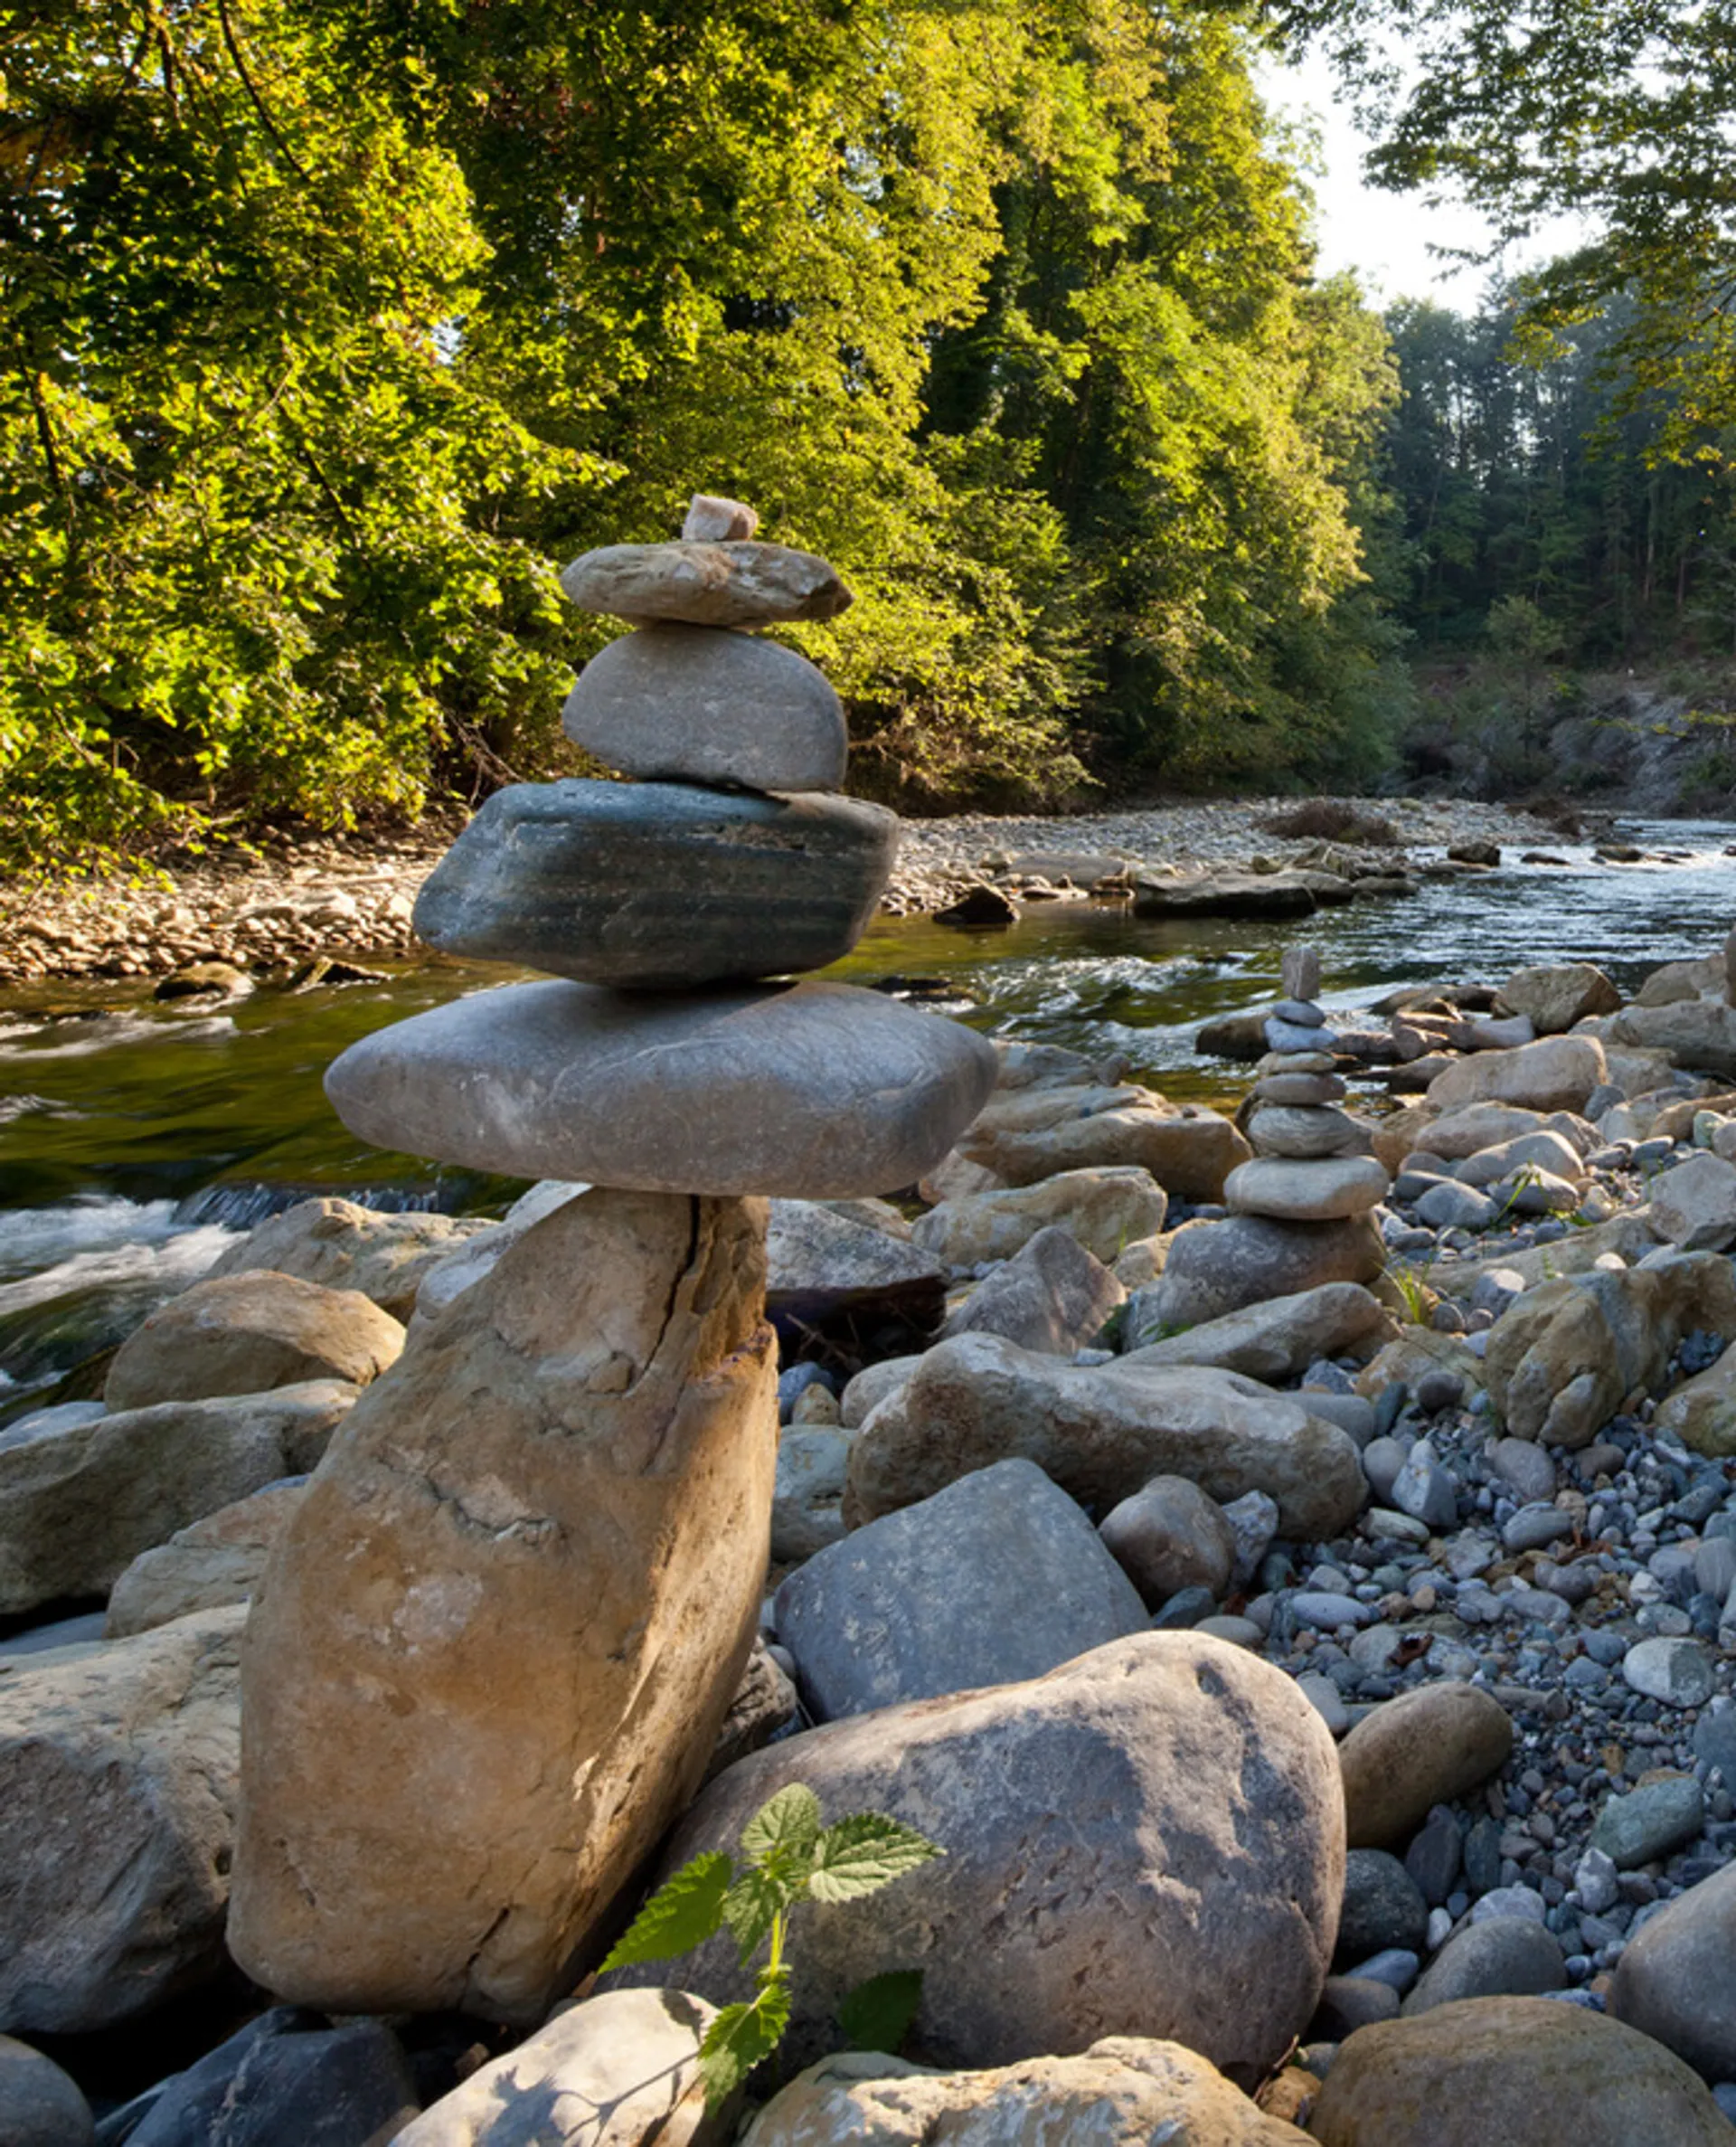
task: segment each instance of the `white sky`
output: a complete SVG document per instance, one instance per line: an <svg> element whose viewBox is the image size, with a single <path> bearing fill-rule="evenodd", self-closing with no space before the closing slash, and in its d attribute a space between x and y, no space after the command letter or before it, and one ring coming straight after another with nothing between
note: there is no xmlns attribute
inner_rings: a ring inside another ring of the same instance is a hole
<svg viewBox="0 0 1736 2147"><path fill-rule="evenodd" d="M1443 261L1429 246L1484 249L1492 240L1491 227L1478 213L1454 202L1431 209L1420 194L1392 194L1363 184L1361 162L1369 145L1352 122L1347 100L1325 55L1311 52L1298 66L1264 64L1257 71L1261 90L1274 111L1294 122L1312 120L1320 131L1324 169L1309 175L1316 200L1320 273L1355 270L1370 301L1382 306L1403 298L1429 298L1467 313L1478 309L1495 268ZM1524 247L1513 249L1505 264L1509 272L1546 259L1583 234L1578 219L1561 219Z"/></svg>

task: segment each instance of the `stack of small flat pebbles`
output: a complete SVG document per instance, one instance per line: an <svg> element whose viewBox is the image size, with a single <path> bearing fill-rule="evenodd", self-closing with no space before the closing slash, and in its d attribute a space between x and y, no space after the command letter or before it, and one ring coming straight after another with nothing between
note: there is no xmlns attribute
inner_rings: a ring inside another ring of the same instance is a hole
<svg viewBox="0 0 1736 2147"><path fill-rule="evenodd" d="M540 969L562 981L516 985L467 998L382 1031L340 1055L326 1088L344 1122L372 1142L498 1173L654 1190L831 1198L907 1187L939 1160L986 1100L995 1075L993 1049L971 1031L872 991L787 979L835 960L854 946L873 914L897 854L896 816L840 795L848 742L840 700L815 665L751 629L837 616L853 594L824 559L753 538L758 517L737 502L697 497L677 543L609 546L582 555L561 577L572 602L634 624L585 667L563 714L568 734L627 781L571 780L507 787L486 802L421 889L414 924L429 945L455 956Z"/></svg>

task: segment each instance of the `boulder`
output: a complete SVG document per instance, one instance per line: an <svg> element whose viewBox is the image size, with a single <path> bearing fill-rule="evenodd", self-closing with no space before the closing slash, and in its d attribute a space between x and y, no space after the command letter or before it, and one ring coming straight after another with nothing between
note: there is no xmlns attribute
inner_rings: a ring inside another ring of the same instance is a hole
<svg viewBox="0 0 1736 2147"><path fill-rule="evenodd" d="M1665 1053L1674 1065L1729 1079L1736 1076L1736 1009L1720 1000L1693 999L1659 1006L1630 1005L1610 1017L1608 1026L1612 1042Z"/></svg>
<svg viewBox="0 0 1736 2147"><path fill-rule="evenodd" d="M788 1933L795 2009L789 2058L806 2063L827 2046L838 1999L870 1974L918 1963L925 1972L910 2047L921 2061L959 2068L1082 2052L1105 2034L1174 2038L1250 2086L1279 2059L1314 2010L1332 1952L1343 1881L1342 1815L1335 1758L1326 1726L1283 1673L1231 1644L1194 1633L1143 1633L1094 1650L1039 1679L834 1722L753 1756L714 1782L675 1832L665 1870L703 1851L735 1851L744 1825L773 1792L795 1780L811 1786L828 1818L881 1810L920 1828L947 1853L867 1899L804 1910ZM686 1957L683 1981L717 2003L746 1995L752 1986L727 1934Z"/></svg>
<svg viewBox="0 0 1736 2147"><path fill-rule="evenodd" d="M1630 1270L1599 1270L1541 1284L1524 1294L1492 1329L1484 1364L1486 1386L1511 1435L1574 1448L1588 1444L1628 1397L1637 1392L1658 1394L1675 1350L1686 1334L1698 1329L1736 1340L1736 1282L1728 1261L1708 1252L1660 1257L1654 1264Z"/></svg>
<svg viewBox="0 0 1736 2147"><path fill-rule="evenodd" d="M408 2055L386 2022L370 2019L331 2023L292 2008L275 2007L253 2019L194 2065L166 2081L142 2120L124 2132L128 2147L278 2147L278 2142L382 2142L400 2137L400 2129L420 2107Z"/></svg>
<svg viewBox="0 0 1736 2147"><path fill-rule="evenodd" d="M1222 1509L1186 1478L1159 1475L1115 1506L1099 1524L1099 1536L1148 1607L1155 1609L1184 1588L1205 1587L1215 1599L1224 1594L1236 1565L1237 1540Z"/></svg>
<svg viewBox="0 0 1736 2147"><path fill-rule="evenodd" d="M1448 1802L1486 1782L1505 1764L1513 1747L1514 1727L1505 1709L1486 1690L1455 1679L1420 1687L1375 1707L1354 1726L1339 1748L1345 1801L1347 1841L1350 1847L1388 1848L1406 1842L1437 1803Z"/></svg>
<svg viewBox="0 0 1736 2147"><path fill-rule="evenodd" d="M812 1717L822 1721L976 1688L1026 1681L1092 1649L1143 1629L1148 1622L1139 1596L1075 1501L1029 1461L1010 1459L960 1479L927 1499L881 1518L816 1554L779 1586L775 1600L776 1635L796 1658L800 1688Z"/></svg>
<svg viewBox="0 0 1736 2147"><path fill-rule="evenodd" d="M829 620L848 608L854 596L827 562L814 554L773 544L750 540L611 545L589 551L561 570L561 587L579 610L651 623L671 621L721 628L750 627L805 620Z"/></svg>
<svg viewBox="0 0 1736 2147"><path fill-rule="evenodd" d="M213 1280L264 1269L332 1291L358 1291L392 1318L408 1324L422 1282L430 1269L467 1241L498 1227L488 1220L417 1212L378 1213L334 1196L305 1200L261 1223L220 1257L204 1279Z"/></svg>
<svg viewBox="0 0 1736 2147"><path fill-rule="evenodd" d="M1293 1074L1269 1076L1260 1083L1256 1094L1261 1099L1246 1121L1245 1129L1258 1156L1302 1160L1326 1159L1342 1156L1372 1154L1373 1132L1368 1124L1340 1110L1315 1103L1311 1092L1314 1088L1344 1087L1326 1077ZM1294 1102L1264 1100L1275 1085L1284 1096L1296 1096L1298 1087L1307 1093Z"/></svg>
<svg viewBox="0 0 1736 2147"><path fill-rule="evenodd" d="M1685 1251L1723 1252L1736 1240L1736 1165L1719 1156L1703 1150L1662 1173L1650 1183L1649 1223L1658 1237Z"/></svg>
<svg viewBox="0 0 1736 2147"><path fill-rule="evenodd" d="M769 1744L777 1733L793 1724L799 1704L796 1685L760 1636L756 1635L742 1677L707 1761L704 1780L709 1781L741 1758Z"/></svg>
<svg viewBox="0 0 1736 2147"><path fill-rule="evenodd" d="M172 1402L258 1394L285 1386L327 1379L363 1387L396 1359L403 1346L404 1327L356 1290L333 1291L284 1274L250 1272L197 1282L157 1309L116 1351L104 1388L104 1401L113 1413Z"/></svg>
<svg viewBox="0 0 1736 2147"><path fill-rule="evenodd" d="M1603 1083L1607 1072L1602 1046L1595 1038L1576 1036L1546 1037L1512 1049L1480 1052L1445 1069L1429 1083L1426 1100L1443 1114L1479 1102L1506 1102L1545 1112L1560 1110L1581 1111L1592 1091Z"/></svg>
<svg viewBox="0 0 1736 2147"><path fill-rule="evenodd" d="M540 2019L635 1868L697 1785L748 1657L766 1565L777 1430L772 1335L761 1319L764 1215L757 1204L607 1191L559 1206L410 1344L327 1457L269 1564L248 1626L243 1791L229 1944L248 1974L285 1998L346 2012L465 2008L508 2020Z"/></svg>
<svg viewBox="0 0 1736 2147"><path fill-rule="evenodd" d="M287 1527L306 1490L306 1478L288 1478L231 1504L176 1532L165 1545L142 1552L119 1575L109 1596L104 1635L110 1640L149 1630L195 1612L246 1603L256 1587L271 1548Z"/></svg>
<svg viewBox="0 0 1736 2147"><path fill-rule="evenodd" d="M1582 1156L1601 1143L1596 1128L1571 1110L1548 1112L1498 1102L1481 1102L1430 1117L1414 1128L1411 1143L1447 1161L1462 1162L1479 1153L1534 1134L1556 1133Z"/></svg>
<svg viewBox="0 0 1736 2147"><path fill-rule="evenodd" d="M1581 1019L1615 1013L1622 1005L1621 993L1603 971L1589 962L1533 965L1514 972L1499 988L1499 1001L1508 1012L1528 1017L1539 1036L1568 1032Z"/></svg>
<svg viewBox="0 0 1736 2147"><path fill-rule="evenodd" d="M482 2066L392 2137L392 2147L533 2147L536 2142L560 2142L561 2147L722 2147L733 2124L706 2116L696 2052L716 2009L681 1990L646 1989L609 1991L562 2009L542 2028L504 2056Z"/></svg>
<svg viewBox="0 0 1736 2147"><path fill-rule="evenodd" d="M1161 1278L1134 1294L1129 1315L1130 1331L1191 1328L1273 1298L1292 1296L1335 1282L1368 1283L1382 1272L1385 1255L1378 1231L1366 1216L1331 1222L1295 1225L1255 1215L1236 1215L1221 1222L1197 1221L1184 1225L1172 1237Z"/></svg>
<svg viewBox="0 0 1736 2147"><path fill-rule="evenodd" d="M1492 1996L1539 1995L1565 1988L1567 1981L1562 1947L1543 1924L1527 1916L1503 1915L1464 1925L1448 1938L1403 2002L1405 2015L1421 2014L1445 2003Z"/></svg>
<svg viewBox="0 0 1736 2147"><path fill-rule="evenodd" d="M1580 1188L1587 1178L1580 1150L1561 1133L1543 1129L1478 1149L1458 1163L1453 1176L1462 1186L1493 1187L1524 1174L1547 1174Z"/></svg>
<svg viewBox="0 0 1736 2147"><path fill-rule="evenodd" d="M311 1469L355 1399L356 1388L333 1381L317 1381L262 1394L178 1402L107 1414L0 1450L0 1613L14 1613L56 1599L105 1594L140 1552L165 1544L182 1528L281 1479Z"/></svg>
<svg viewBox="0 0 1736 2147"><path fill-rule="evenodd" d="M1321 2147L1487 2147L1493 2142L1538 2147L1727 2147L1731 2127L1702 2081L1661 2045L1607 2017L1543 1997L1489 1997L1439 2006L1417 2017L1371 2025L1343 2044L1314 2110L1310 2133Z"/></svg>
<svg viewBox="0 0 1736 2147"><path fill-rule="evenodd" d="M841 1506L845 1488L850 1439L843 1429L824 1425L792 1425L781 1432L778 1442L770 1532L770 1556L775 1564L797 1564L840 1539L845 1533Z"/></svg>
<svg viewBox="0 0 1736 2147"><path fill-rule="evenodd" d="M1092 2147L1302 2147L1307 2134L1264 2112L1197 2055L1176 2043L1114 2036L1071 2057L1042 2057L987 2071L937 2073L879 2053L850 2052L823 2060L793 2080L760 2112L742 2139L741 2147L818 2147L822 2142L873 2142L875 2147L927 2147L942 2140L967 2147L990 2147L991 2142L1071 2142Z"/></svg>
<svg viewBox="0 0 1736 2147"><path fill-rule="evenodd" d="M1126 1329L1129 1348L1125 1362L1153 1366L1206 1365L1269 1382L1291 1378L1322 1357L1369 1355L1397 1335L1393 1317L1368 1290L1354 1282L1338 1282L1264 1300L1159 1339L1147 1339L1155 1326L1141 1315L1150 1303L1147 1291L1136 1292Z"/></svg>
<svg viewBox="0 0 1736 2147"><path fill-rule="evenodd" d="M518 1237L559 1206L592 1189L584 1182L545 1179L536 1182L509 1207L501 1220L466 1243L457 1246L430 1265L420 1282L411 1325L438 1317L461 1292L481 1280Z"/></svg>
<svg viewBox="0 0 1736 2147"><path fill-rule="evenodd" d="M1273 919L1309 915L1319 906L1319 891L1314 884L1328 875L1292 871L1248 874L1213 871L1172 878L1138 878L1135 884L1134 911L1137 917L1215 917Z"/></svg>
<svg viewBox="0 0 1736 2147"><path fill-rule="evenodd" d="M688 625L668 624L641 629L610 642L586 664L564 706L561 724L568 736L606 766L632 777L785 793L836 790L843 787L847 753L846 723L838 695L817 667L801 655L761 637Z"/></svg>
<svg viewBox="0 0 1736 2147"><path fill-rule="evenodd" d="M1112 1312L1126 1300L1127 1292L1116 1277L1063 1226L1052 1225L1038 1233L1020 1252L988 1276L945 1321L943 1336L978 1331L997 1334L1033 1352L1066 1356L1093 1341Z"/></svg>
<svg viewBox="0 0 1736 2147"><path fill-rule="evenodd" d="M1222 1503L1262 1490L1278 1500L1284 1534L1303 1540L1329 1539L1358 1512L1366 1492L1356 1448L1345 1433L1308 1414L1299 1402L1238 1375L1208 1367L1154 1367L1123 1362L1080 1367L1024 1351L994 1335L967 1335L938 1345L860 1429L851 1452L844 1518L855 1524L916 1501L973 1471L1012 1457L1033 1461L1082 1504L1102 1513L1158 1474L1184 1475Z"/></svg>
<svg viewBox="0 0 1736 2147"><path fill-rule="evenodd" d="M0 1682L0 2027L28 2033L88 2033L134 2018L220 1970L235 1806L240 1714L238 1646L246 1612L233 1607L196 1615L74 1658L16 1664Z"/></svg>
<svg viewBox="0 0 1736 2147"><path fill-rule="evenodd" d="M1512 1270L1527 1290L1539 1283L1589 1272L1609 1253L1632 1265L1658 1248L1647 1225L1648 1208L1622 1211L1605 1224L1571 1232L1567 1236L1514 1252L1503 1252L1485 1259L1434 1263L1429 1270L1429 1285L1439 1294L1461 1302L1472 1300L1480 1285L1492 1272Z"/></svg>
<svg viewBox="0 0 1736 2147"><path fill-rule="evenodd" d="M1226 1178L1222 1198L1231 1213L1268 1216L1288 1222L1326 1222L1361 1215L1384 1199L1390 1183L1386 1169L1370 1155L1351 1155L1309 1161L1265 1155L1241 1165Z"/></svg>
<svg viewBox="0 0 1736 2147"><path fill-rule="evenodd" d="M1201 1105L1173 1105L1155 1091L1127 1085L1074 1089L1048 1086L997 1100L975 1121L958 1143L963 1158L994 1171L1009 1186L1026 1186L1064 1171L1121 1165L1143 1168L1169 1193L1190 1201L1217 1200L1230 1169L1251 1157L1251 1149L1230 1120Z"/></svg>
<svg viewBox="0 0 1736 2147"><path fill-rule="evenodd" d="M1111 1263L1125 1246L1161 1231L1168 1205L1165 1193L1148 1170L1133 1165L1060 1172L1032 1186L968 1194L944 1200L915 1221L912 1241L955 1266L973 1266L987 1261L1011 1259L1038 1233L1053 1225L1063 1228L1100 1262Z"/></svg>
<svg viewBox="0 0 1736 2147"><path fill-rule="evenodd" d="M0 2035L0 2136L13 2147L91 2147L95 2138L94 2120L87 2098L71 2076L43 2054L12 2038Z"/></svg>
<svg viewBox="0 0 1736 2147"><path fill-rule="evenodd" d="M944 1315L948 1271L940 1258L912 1243L812 1201L776 1200L769 1204L767 1311L781 1333L793 1336L809 1330L828 1331L840 1320L907 1331L918 1346L933 1337Z"/></svg>
<svg viewBox="0 0 1736 2147"><path fill-rule="evenodd" d="M1609 1991L1610 2010L1619 2019L1669 2048L1711 2082L1736 2080L1736 2011L1731 2004L1731 1963L1736 1960L1736 1866L1726 1868L1692 1887L1651 1915L1629 1939L1616 1970Z"/></svg>
<svg viewBox="0 0 1736 2147"><path fill-rule="evenodd" d="M873 991L826 983L739 987L677 996L621 995L588 985L552 980L470 995L377 1032L344 1051L326 1073L326 1092L350 1130L376 1144L514 1176L572 1179L638 1189L826 1198L902 1188L938 1162L986 1098L996 1069L993 1049L970 1030Z"/></svg>
<svg viewBox="0 0 1736 2147"><path fill-rule="evenodd" d="M1736 1455L1736 1346L1731 1347L1707 1370L1681 1384L1658 1405L1654 1421L1656 1431L1670 1434L1697 1454L1714 1459Z"/></svg>
<svg viewBox="0 0 1736 2147"><path fill-rule="evenodd" d="M851 951L872 917L892 866L899 835L896 815L872 803L809 792L782 798L671 783L571 780L508 786L490 795L424 883L415 903L414 929L434 949L461 959L508 962L590 983L625 988L680 988L821 969Z"/></svg>

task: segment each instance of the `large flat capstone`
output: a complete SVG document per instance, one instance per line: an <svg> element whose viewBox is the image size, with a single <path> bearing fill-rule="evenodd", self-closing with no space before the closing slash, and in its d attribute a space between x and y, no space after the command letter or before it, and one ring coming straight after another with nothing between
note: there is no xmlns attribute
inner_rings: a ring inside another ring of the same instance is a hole
<svg viewBox="0 0 1736 2147"><path fill-rule="evenodd" d="M735 987L668 998L619 994L594 986L556 980L477 993L376 1033L341 1055L326 1074L326 1092L346 1126L373 1144L512 1176L575 1179L625 1188L825 1198L883 1192L910 1185L939 1161L986 1099L996 1075L994 1049L974 1032L872 991L821 982Z"/></svg>
<svg viewBox="0 0 1736 2147"><path fill-rule="evenodd" d="M792 620L832 619L849 606L854 595L829 563L814 554L770 543L739 540L613 545L589 551L562 570L560 582L570 600L581 610L647 621L677 621L717 627L750 627Z"/></svg>
<svg viewBox="0 0 1736 2147"><path fill-rule="evenodd" d="M755 796L672 782L567 781L509 786L488 799L423 885L413 913L417 932L432 946L452 955L523 964L554 975L624 988L675 988L822 968L848 951L868 924L892 866L898 841L897 818L884 809L836 796Z"/></svg>

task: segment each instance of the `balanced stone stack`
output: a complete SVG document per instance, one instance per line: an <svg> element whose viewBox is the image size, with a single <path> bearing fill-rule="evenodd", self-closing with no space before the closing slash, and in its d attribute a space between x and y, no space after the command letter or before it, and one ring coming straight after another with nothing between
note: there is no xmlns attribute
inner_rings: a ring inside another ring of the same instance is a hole
<svg viewBox="0 0 1736 2147"><path fill-rule="evenodd" d="M854 1197L908 1187L943 1158L994 1087L995 1055L974 1033L871 991L788 979L847 951L874 911L896 848L894 816L839 796L847 741L838 697L806 659L745 629L836 615L852 599L833 569L813 555L756 541L749 509L700 497L677 544L609 547L575 561L561 579L575 603L635 623L586 667L564 715L572 737L629 780L514 786L488 801L423 888L416 926L437 948L553 975L465 998L368 1037L333 1064L326 1088L344 1122L371 1141L493 1172L590 1185L515 1241L486 1278L418 1329L335 1438L257 1594L243 1655L242 1788L229 1944L244 1969L281 1997L345 2012L463 2006L505 2019L534 2019L600 1950L613 1902L696 1786L750 1649L767 1563L777 1433L775 1348L764 1311L765 1196Z"/></svg>

